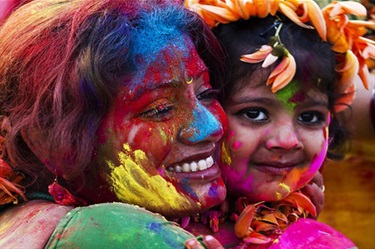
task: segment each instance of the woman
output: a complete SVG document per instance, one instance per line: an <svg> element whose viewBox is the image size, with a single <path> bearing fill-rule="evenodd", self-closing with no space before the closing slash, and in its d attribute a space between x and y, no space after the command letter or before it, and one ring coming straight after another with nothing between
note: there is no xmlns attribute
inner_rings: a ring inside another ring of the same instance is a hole
<svg viewBox="0 0 375 249"><path fill-rule="evenodd" d="M334 229L305 217L317 217L316 209L301 191L321 168L327 158L340 158L346 134L342 124L337 119L336 115L350 104L354 96L353 78L358 72L366 87L368 71L364 61L370 50L374 48L374 43L362 38L366 26L373 27L371 23L357 22L349 22L346 14L366 15L366 10L362 5L352 2L334 3L321 10L314 1L266 1L185 1L186 6L199 14L210 25L227 52L227 65L230 71L230 76L222 90L221 101L229 120L229 135L225 143L221 167L228 191L229 213L236 223L231 226L229 222L219 226L226 231L219 230L214 235L226 246L231 247L240 244L240 248L346 248L355 247L352 242ZM191 223L189 231L202 233L200 226Z"/></svg>
<svg viewBox="0 0 375 249"><path fill-rule="evenodd" d="M0 217L1 224L0 247L44 247L125 247L129 246L170 248L183 247L184 241L193 236L160 217L147 212L156 212L169 218L176 218L201 212L221 203L225 199L226 191L214 154L223 135L225 114L215 98L216 92L210 85L210 71L214 82L221 79L220 64L221 52L212 34L199 17L168 1L145 2L118 0L99 1L85 0L62 1L58 0L36 0L22 6L12 14L0 28L0 59L1 165L1 200L3 207ZM113 203L119 202L141 206L149 211L133 206Z"/></svg>

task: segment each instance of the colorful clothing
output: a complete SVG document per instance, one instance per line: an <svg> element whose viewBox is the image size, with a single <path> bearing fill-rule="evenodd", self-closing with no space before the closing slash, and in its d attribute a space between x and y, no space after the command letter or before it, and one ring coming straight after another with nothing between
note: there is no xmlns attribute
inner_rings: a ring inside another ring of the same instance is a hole
<svg viewBox="0 0 375 249"><path fill-rule="evenodd" d="M45 248L80 248L78 249L90 248L184 248L184 242L193 236L178 226L176 223L170 222L160 215L152 213L144 209L137 206L121 203L104 203L83 207L79 207L72 210L63 218L56 228Z"/></svg>

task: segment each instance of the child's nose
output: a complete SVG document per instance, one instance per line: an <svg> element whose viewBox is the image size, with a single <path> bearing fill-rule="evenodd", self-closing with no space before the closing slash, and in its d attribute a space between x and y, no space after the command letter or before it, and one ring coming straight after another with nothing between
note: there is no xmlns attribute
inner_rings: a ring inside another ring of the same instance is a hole
<svg viewBox="0 0 375 249"><path fill-rule="evenodd" d="M303 145L302 144L299 138L298 131L297 129L292 126L294 125L287 123L289 124L277 125L279 126L271 131L271 135L269 137L266 142L266 145L267 149L273 149L277 148L280 149L289 150L301 147Z"/></svg>
<svg viewBox="0 0 375 249"><path fill-rule="evenodd" d="M208 141L216 143L220 140L223 135L224 131L223 132L223 127L218 118L213 115L207 108L198 103L197 107L193 111L192 116L192 120L187 120L188 124L186 124L180 129L179 134L179 139L183 142L187 144L191 144L198 143L204 141Z"/></svg>

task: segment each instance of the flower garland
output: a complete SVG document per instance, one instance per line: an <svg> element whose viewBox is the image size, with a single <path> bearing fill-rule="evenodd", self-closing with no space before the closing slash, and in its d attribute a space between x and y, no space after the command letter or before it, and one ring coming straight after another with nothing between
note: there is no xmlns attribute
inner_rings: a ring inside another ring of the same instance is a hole
<svg viewBox="0 0 375 249"><path fill-rule="evenodd" d="M246 20L252 17L256 17L263 18L269 15L276 16L277 12L281 13L298 25L304 28L315 29L323 41L329 41L332 45L332 49L336 55L336 81L335 85L338 93L342 95L337 101L340 105L336 106L335 111L340 112L353 102L355 91L354 79L358 74L365 88L368 89L369 72L366 61L369 58L375 59L375 42L362 36L367 33L367 28L375 30L375 23L366 21L356 20L350 20L348 16L351 15L361 17L366 17L366 8L360 3L349 1L340 2L336 1L329 4L321 10L317 3L312 0L185 0L185 7L199 14L211 28L221 23L224 24L236 21L242 19ZM294 58L278 39L278 43L266 44L254 53L242 56L241 60L248 63L258 63L264 60L263 67L267 67L276 61L279 56L283 58L282 62L275 68L269 77L266 85L271 85L272 92L276 92L286 86L294 76L296 69Z"/></svg>
<svg viewBox="0 0 375 249"><path fill-rule="evenodd" d="M212 232L215 233L219 231L220 225L228 221L235 222L234 231L236 236L242 240L242 244L238 248L247 248L256 245L268 245L274 242L282 233L287 227L300 218L304 218L308 217L317 218L316 208L308 197L299 191L295 191L282 200L271 202L261 202L254 204L245 197L237 198L235 209L230 212L227 199L218 209L212 209L206 212L198 214L194 216L173 220L180 224L182 228L186 228L191 222L200 223L209 226Z"/></svg>
<svg viewBox="0 0 375 249"><path fill-rule="evenodd" d="M276 240L288 226L302 217L305 218L309 216L316 218L317 214L315 207L308 197L298 191L292 193L282 200L273 202L261 202L253 204L246 198L238 198L237 205L238 213L240 214L235 224L235 235L243 240L245 248L249 245L262 245L269 244Z"/></svg>

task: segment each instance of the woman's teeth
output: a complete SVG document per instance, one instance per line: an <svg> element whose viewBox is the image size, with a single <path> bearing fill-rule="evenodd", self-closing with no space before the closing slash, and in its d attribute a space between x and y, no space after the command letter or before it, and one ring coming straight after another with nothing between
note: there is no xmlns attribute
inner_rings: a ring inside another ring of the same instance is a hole
<svg viewBox="0 0 375 249"><path fill-rule="evenodd" d="M198 171L208 169L215 163L211 155L210 157L200 160L197 162L194 161L190 163L185 163L181 165L177 165L168 167L167 170L171 172L185 172L185 173Z"/></svg>

